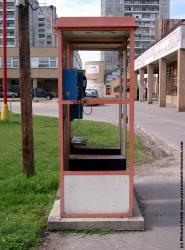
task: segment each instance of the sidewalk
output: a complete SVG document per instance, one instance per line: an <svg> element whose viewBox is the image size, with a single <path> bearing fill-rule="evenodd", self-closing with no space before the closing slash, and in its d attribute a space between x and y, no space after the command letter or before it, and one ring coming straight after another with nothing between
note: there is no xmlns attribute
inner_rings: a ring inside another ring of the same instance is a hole
<svg viewBox="0 0 185 250"><path fill-rule="evenodd" d="M139 199L142 212L145 218L146 225L145 226L145 232L124 232L105 235L104 236L98 235L89 235L81 233L62 235L58 233L49 233L44 243L39 247L35 248L35 250L91 250L114 250L118 249L123 250L174 250L179 249L179 231L178 227L179 217L179 183L180 173L177 152L173 149L168 147L167 145L156 139L151 141L151 139L141 131L144 141L151 142L150 146L152 150L161 148L161 150L166 149L166 154L169 155L161 160L161 156L151 164L149 165L136 166L135 175L135 190ZM159 151L154 153L157 157Z"/></svg>

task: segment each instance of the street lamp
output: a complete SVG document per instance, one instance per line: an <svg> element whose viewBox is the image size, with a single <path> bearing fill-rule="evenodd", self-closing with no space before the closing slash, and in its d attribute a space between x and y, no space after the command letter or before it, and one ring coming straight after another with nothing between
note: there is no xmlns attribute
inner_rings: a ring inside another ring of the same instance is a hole
<svg viewBox="0 0 185 250"><path fill-rule="evenodd" d="M7 37L6 30L7 32L6 25L6 0L3 0L2 7L3 5L3 102L1 114L1 120L7 121L8 119L9 121L9 111L7 101Z"/></svg>

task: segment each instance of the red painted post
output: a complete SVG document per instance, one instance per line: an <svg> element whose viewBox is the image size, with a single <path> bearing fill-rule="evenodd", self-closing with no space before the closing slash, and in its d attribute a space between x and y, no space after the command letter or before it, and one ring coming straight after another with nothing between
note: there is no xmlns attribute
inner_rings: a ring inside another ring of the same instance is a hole
<svg viewBox="0 0 185 250"><path fill-rule="evenodd" d="M63 63L62 56L63 58L62 52L63 40L62 33L59 29L58 34L58 77L58 87L59 105L59 141L60 159L60 216L62 217L64 213L64 137L63 110L63 102L62 104L63 98L63 82L62 75Z"/></svg>
<svg viewBox="0 0 185 250"><path fill-rule="evenodd" d="M6 30L7 32L6 25L6 0L3 0L2 4L3 10L3 101L1 113L1 120L8 121L9 119L9 111L7 103L7 37Z"/></svg>
<svg viewBox="0 0 185 250"><path fill-rule="evenodd" d="M130 155L129 159L130 163L130 170L129 168L130 174L130 201L129 208L130 206L129 212L130 210L130 216L133 216L133 211L134 203L133 205L134 197L134 182L133 184L134 178L134 92L134 84L135 79L134 76L134 43L135 45L134 36L134 29L131 29L130 32L130 108L129 112L130 134L129 142L130 146Z"/></svg>
<svg viewBox="0 0 185 250"><path fill-rule="evenodd" d="M3 0L3 102L6 106L7 102L7 36L6 31L7 33L6 24L6 0Z"/></svg>
<svg viewBox="0 0 185 250"><path fill-rule="evenodd" d="M71 122L70 109L70 105L68 105L68 130L69 144L70 146L71 140ZM71 46L68 42L67 45L67 68L70 69L71 67L71 56L70 58L71 52Z"/></svg>

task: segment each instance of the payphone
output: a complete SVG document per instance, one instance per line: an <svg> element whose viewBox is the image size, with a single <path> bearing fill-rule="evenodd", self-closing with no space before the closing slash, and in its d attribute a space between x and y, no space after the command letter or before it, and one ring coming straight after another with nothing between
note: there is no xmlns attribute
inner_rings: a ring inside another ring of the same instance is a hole
<svg viewBox="0 0 185 250"><path fill-rule="evenodd" d="M80 71L76 69L65 69L63 72L64 92L63 90L64 100L80 100L85 97L85 91L87 83L86 78L84 74L84 71ZM70 108L71 117L71 121L75 119L83 119L83 105L79 104L72 104Z"/></svg>

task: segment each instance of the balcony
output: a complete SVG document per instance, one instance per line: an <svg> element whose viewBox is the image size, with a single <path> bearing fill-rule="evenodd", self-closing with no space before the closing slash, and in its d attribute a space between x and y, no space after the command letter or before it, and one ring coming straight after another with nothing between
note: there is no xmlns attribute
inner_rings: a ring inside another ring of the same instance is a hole
<svg viewBox="0 0 185 250"><path fill-rule="evenodd" d="M135 5L143 6L147 5L145 6L156 6L154 5L159 6L160 6L160 5L159 1L154 1L150 2L146 1L147 2L136 1L134 2L130 1L126 1L125 3L126 7L128 5L137 6Z"/></svg>

